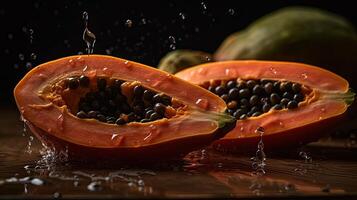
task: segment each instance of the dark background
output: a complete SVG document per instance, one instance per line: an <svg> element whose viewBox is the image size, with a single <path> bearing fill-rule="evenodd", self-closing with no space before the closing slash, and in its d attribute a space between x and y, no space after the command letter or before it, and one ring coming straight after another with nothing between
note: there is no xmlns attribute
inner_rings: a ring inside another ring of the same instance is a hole
<svg viewBox="0 0 357 200"><path fill-rule="evenodd" d="M187 48L213 52L226 36L245 27L256 19L276 9L291 5L303 5L317 7L334 12L345 17L356 25L357 21L356 11L352 1L224 1L220 0L212 1L140 1L133 0L129 1L18 1L0 5L0 55L1 61L0 106L14 106L12 91L16 84L27 71L38 64L61 57L85 52L85 44L81 37L85 26L81 14L86 10L89 14L89 29L95 34L97 39L94 50L95 54L108 54L144 63L152 66L156 66L160 58L173 49ZM131 26L125 23L128 19L132 21Z"/></svg>

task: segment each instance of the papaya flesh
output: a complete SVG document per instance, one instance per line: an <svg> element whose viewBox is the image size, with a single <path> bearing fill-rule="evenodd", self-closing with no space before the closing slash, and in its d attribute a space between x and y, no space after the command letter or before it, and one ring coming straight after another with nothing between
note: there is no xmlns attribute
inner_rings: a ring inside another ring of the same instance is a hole
<svg viewBox="0 0 357 200"><path fill-rule="evenodd" d="M73 56L63 58L42 64L31 70L18 84L13 91L17 105L25 122L44 145L53 147L58 151L67 151L70 160L83 159L108 159L133 161L137 162L141 161L163 159L170 159L174 156L178 156L205 145L222 136L230 128L235 125L234 118L224 113L226 105L220 98L201 88L173 76L165 72L134 62L114 57L99 55L91 55L87 56Z"/></svg>
<svg viewBox="0 0 357 200"><path fill-rule="evenodd" d="M355 28L349 21L338 15L319 9L307 7L287 7L273 12L253 22L245 29L232 34L225 39L215 53L213 58L217 61L232 60L265 60L288 61L299 62L319 66L334 72L344 77L351 83L353 87L357 87L357 82L353 75L357 73L357 68L355 67L357 63L357 33Z"/></svg>
<svg viewBox="0 0 357 200"><path fill-rule="evenodd" d="M269 151L279 151L283 148L289 148L317 140L329 130L343 115L354 99L354 93L350 92L348 82L341 77L327 70L313 66L299 63L288 62L258 61L224 61L205 64L184 70L176 74L178 77L211 90L225 100L228 106L228 113L237 117L236 127L222 138L214 142L213 146L220 150L229 151L246 151L255 149L261 137L265 143L264 148ZM248 86L252 81L256 84ZM238 95L233 94L238 90Z"/></svg>

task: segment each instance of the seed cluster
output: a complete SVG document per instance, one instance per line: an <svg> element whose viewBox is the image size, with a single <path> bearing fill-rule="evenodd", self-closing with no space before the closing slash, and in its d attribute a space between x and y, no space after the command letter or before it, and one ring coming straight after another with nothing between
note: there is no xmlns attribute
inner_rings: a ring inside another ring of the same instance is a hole
<svg viewBox="0 0 357 200"><path fill-rule="evenodd" d="M120 125L135 121L144 123L164 118L167 107L171 105L172 98L164 94L157 93L140 85L135 85L132 89L133 98L131 102L128 102L128 97L123 94L121 90L122 88L122 84L126 82L124 81L116 79L112 80L108 80L104 78L97 78L97 82L95 91L91 91L85 94L85 96L80 98L78 109L76 116L80 118L92 118L103 122ZM72 77L67 79L67 85L70 90L74 90L80 87L90 87L90 81L88 77L84 76Z"/></svg>
<svg viewBox="0 0 357 200"><path fill-rule="evenodd" d="M298 103L304 100L304 95L302 92L302 86L299 84L286 81L262 80L231 80L227 81L213 81L207 84L205 84L207 89L219 96L227 103L227 112L237 119L245 119L249 117L253 117L258 116L272 109L279 110L287 108L288 109L293 109L298 107Z"/></svg>

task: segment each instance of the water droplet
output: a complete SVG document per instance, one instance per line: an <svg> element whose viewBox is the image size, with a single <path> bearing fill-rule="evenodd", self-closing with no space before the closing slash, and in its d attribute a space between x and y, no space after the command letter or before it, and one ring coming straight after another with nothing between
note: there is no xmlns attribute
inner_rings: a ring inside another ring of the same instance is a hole
<svg viewBox="0 0 357 200"><path fill-rule="evenodd" d="M169 36L168 38L171 43L176 43L175 37L173 36Z"/></svg>
<svg viewBox="0 0 357 200"><path fill-rule="evenodd" d="M181 12L180 11L179 15L183 21L184 20L186 19L186 14Z"/></svg>
<svg viewBox="0 0 357 200"><path fill-rule="evenodd" d="M56 193L53 193L53 198L57 199L62 198L62 194L58 192L54 192Z"/></svg>
<svg viewBox="0 0 357 200"><path fill-rule="evenodd" d="M141 21L143 25L147 24L147 20L144 18L142 18Z"/></svg>
<svg viewBox="0 0 357 200"><path fill-rule="evenodd" d="M281 120L279 123L280 126L284 126L283 122Z"/></svg>
<svg viewBox="0 0 357 200"><path fill-rule="evenodd" d="M130 28L134 25L133 24L132 20L128 19L125 21L125 26L129 28Z"/></svg>
<svg viewBox="0 0 357 200"><path fill-rule="evenodd" d="M140 186L144 186L145 185L144 181L140 179L139 181L138 179L138 185Z"/></svg>
<svg viewBox="0 0 357 200"><path fill-rule="evenodd" d="M228 9L228 14L230 15L234 15L235 14L235 10L233 8L229 8L231 9Z"/></svg>
<svg viewBox="0 0 357 200"><path fill-rule="evenodd" d="M309 76L305 73L302 73L301 76L303 79L307 79L308 77Z"/></svg>
<svg viewBox="0 0 357 200"><path fill-rule="evenodd" d="M265 169L264 169L266 165L265 160L266 162L266 155L264 151L263 135L265 130L264 129L263 127L258 127L254 132L260 135L260 140L258 143L257 149L255 157L251 157L252 162L253 160L252 167L255 171L254 173L259 176L265 174Z"/></svg>
<svg viewBox="0 0 357 200"><path fill-rule="evenodd" d="M136 185L132 182L129 182L128 185L130 187L132 187Z"/></svg>
<svg viewBox="0 0 357 200"><path fill-rule="evenodd" d="M275 68L271 67L269 69L275 76L277 73L277 72Z"/></svg>
<svg viewBox="0 0 357 200"><path fill-rule="evenodd" d="M176 49L176 45L174 44L170 44L169 48L170 46L170 49L175 50Z"/></svg>
<svg viewBox="0 0 357 200"><path fill-rule="evenodd" d="M100 191L102 189L101 184L101 182L100 182L94 181L96 182L91 182L87 187L88 190L91 191Z"/></svg>
<svg viewBox="0 0 357 200"><path fill-rule="evenodd" d="M88 67L86 64L82 70L83 72L87 71Z"/></svg>
<svg viewBox="0 0 357 200"><path fill-rule="evenodd" d="M308 155L308 153L304 151L300 151L299 154L300 157L304 159L305 163L312 163L312 157Z"/></svg>
<svg viewBox="0 0 357 200"><path fill-rule="evenodd" d="M26 182L30 180L30 177L22 177L24 178L20 178L19 181L20 182Z"/></svg>
<svg viewBox="0 0 357 200"><path fill-rule="evenodd" d="M201 108L206 109L208 108L209 104L208 100L206 99L202 99L200 98L194 103Z"/></svg>
<svg viewBox="0 0 357 200"><path fill-rule="evenodd" d="M31 180L31 184L38 186L45 184L44 183L44 181L38 178L35 178Z"/></svg>
<svg viewBox="0 0 357 200"><path fill-rule="evenodd" d="M27 29L28 31L27 27L23 26L22 29L23 32L26 33L27 33Z"/></svg>
<svg viewBox="0 0 357 200"><path fill-rule="evenodd" d="M207 6L205 2L201 2L201 5L204 10L207 10Z"/></svg>
<svg viewBox="0 0 357 200"><path fill-rule="evenodd" d="M119 134L112 134L111 140L114 140L118 135Z"/></svg>
<svg viewBox="0 0 357 200"><path fill-rule="evenodd" d="M88 17L89 17L87 12L85 10L82 14L82 18L85 22L86 24L88 22ZM87 26L88 25L86 25L86 26Z"/></svg>
<svg viewBox="0 0 357 200"><path fill-rule="evenodd" d="M32 60L36 60L37 56L35 53L31 53L30 57L31 57Z"/></svg>
<svg viewBox="0 0 357 200"><path fill-rule="evenodd" d="M32 148L31 150L32 145L32 141L34 140L33 136L29 136L28 142L27 145L25 152L29 154L33 153L32 152Z"/></svg>
<svg viewBox="0 0 357 200"><path fill-rule="evenodd" d="M32 63L30 62L26 62L26 67L27 69L31 69L32 67Z"/></svg>
<svg viewBox="0 0 357 200"><path fill-rule="evenodd" d="M20 53L18 56L21 61L23 61L25 58L24 54Z"/></svg>
<svg viewBox="0 0 357 200"><path fill-rule="evenodd" d="M92 54L94 50L94 46L96 41L96 37L88 28L88 14L87 12L83 12L83 18L85 25L85 29L83 33L83 37L82 37L85 42L87 46L87 54Z"/></svg>
<svg viewBox="0 0 357 200"><path fill-rule="evenodd" d="M74 181L73 184L76 188L77 187L79 186L79 181Z"/></svg>
<svg viewBox="0 0 357 200"><path fill-rule="evenodd" d="M264 132L265 131L263 127L258 127L255 131L255 133L260 134L258 135L263 136Z"/></svg>
<svg viewBox="0 0 357 200"><path fill-rule="evenodd" d="M111 49L107 49L105 50L107 55L111 55L112 53Z"/></svg>
<svg viewBox="0 0 357 200"><path fill-rule="evenodd" d="M14 177L10 177L12 178L5 179L5 182L10 183L18 182L18 178Z"/></svg>

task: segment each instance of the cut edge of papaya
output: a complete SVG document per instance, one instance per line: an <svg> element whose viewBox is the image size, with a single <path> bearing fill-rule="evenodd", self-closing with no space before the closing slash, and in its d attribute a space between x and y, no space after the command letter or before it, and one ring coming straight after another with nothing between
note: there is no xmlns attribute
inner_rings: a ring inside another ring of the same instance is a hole
<svg viewBox="0 0 357 200"><path fill-rule="evenodd" d="M217 80L230 80L239 78L244 80L255 79L259 79L285 81L297 82L308 87L311 91L308 98L297 108L293 110L272 110L259 116L237 121L236 127L222 138L212 144L218 149L230 151L243 151L255 149L258 142L259 142L261 133L256 131L261 126L264 130L263 138L267 143L267 149L274 151L276 147L292 147L296 144L304 144L308 142L315 141L323 135L327 134L330 127L338 121L343 118L348 106L354 101L355 93L350 89L347 81L341 77L329 71L313 66L299 63L285 62L257 61L252 60L248 61L228 61L205 64L190 68L175 74L179 77L198 85L202 85L208 81Z"/></svg>
<svg viewBox="0 0 357 200"><path fill-rule="evenodd" d="M211 80L222 80L233 79L238 77L242 79L256 79L263 78L275 80L287 80L309 86L323 90L347 92L349 89L349 85L347 81L341 77L327 70L314 66L301 63L291 62L287 62L256 60L246 60L242 61L224 61L212 63L207 63L183 70L175 74L177 76L192 83L199 85L204 81Z"/></svg>

